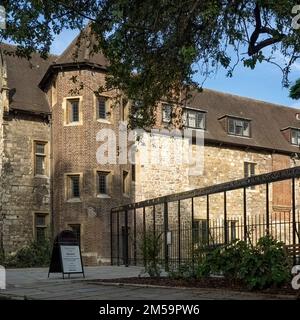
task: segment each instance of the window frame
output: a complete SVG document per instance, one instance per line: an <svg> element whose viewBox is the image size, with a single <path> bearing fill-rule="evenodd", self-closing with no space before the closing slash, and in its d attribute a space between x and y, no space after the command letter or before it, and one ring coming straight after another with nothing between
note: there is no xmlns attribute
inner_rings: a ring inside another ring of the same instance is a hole
<svg viewBox="0 0 300 320"><path fill-rule="evenodd" d="M291 144L296 146L300 146L300 129L292 128L290 128L290 140ZM293 143L293 133L294 131L297 135L297 143Z"/></svg>
<svg viewBox="0 0 300 320"><path fill-rule="evenodd" d="M111 117L111 114L109 97L108 97L104 95L95 95L96 97L96 120L101 122L101 121L105 122L109 122ZM104 101L104 111L105 117L101 117L100 114L100 100L103 99Z"/></svg>
<svg viewBox="0 0 300 320"><path fill-rule="evenodd" d="M49 213L47 212L34 212L34 238L37 243L41 243L47 239L47 230L49 226L48 217L49 217ZM42 229L44 232L44 239L40 240L38 238L38 229ZM44 224L38 224L37 221L38 216L42 216L44 219Z"/></svg>
<svg viewBox="0 0 300 320"><path fill-rule="evenodd" d="M207 112L200 110L189 108L184 108L183 113L183 117L182 121L184 126L185 127L198 130L206 130L206 116ZM191 114L192 112L195 116L194 120L195 122L195 126L191 126L189 120L189 114ZM197 126L197 120L198 122L197 115L201 114L202 115L202 119L203 125L202 127Z"/></svg>
<svg viewBox="0 0 300 320"><path fill-rule="evenodd" d="M83 102L82 96L72 96L68 97L64 97L63 100L64 118L64 126L75 126L82 125L83 121L82 108L82 100ZM78 121L71 121L70 116L69 105L70 107L70 101L72 101L73 100L78 100Z"/></svg>
<svg viewBox="0 0 300 320"><path fill-rule="evenodd" d="M209 225L207 219L202 218L204 219L198 218L200 219L194 219L193 224L193 243L196 244L206 245L208 244L209 230Z"/></svg>
<svg viewBox="0 0 300 320"><path fill-rule="evenodd" d="M48 153L49 155L48 148L48 141L36 140L34 140L33 143L33 153L34 161L33 159L34 164L34 168L33 173L34 171L34 176L39 177L47 177L49 176L48 169ZM44 173L42 174L37 172L37 157L43 157L44 169ZM43 145L44 147L44 153L37 152L37 145Z"/></svg>
<svg viewBox="0 0 300 320"><path fill-rule="evenodd" d="M82 174L80 173L66 173L65 176L65 197L67 202L81 202L82 192ZM72 187L72 177L76 177L75 176L79 178L79 184L78 182L79 190L79 197L74 197Z"/></svg>
<svg viewBox="0 0 300 320"><path fill-rule="evenodd" d="M122 192L123 196L127 196L127 198L130 194L130 178L129 171L127 170L122 170Z"/></svg>
<svg viewBox="0 0 300 320"><path fill-rule="evenodd" d="M109 171L97 170L96 173L96 180L97 178L96 185L96 192L97 196L109 196L110 192L109 190L110 190L109 186L110 180L110 176L111 172ZM101 192L100 191L100 175L105 176L105 193Z"/></svg>
<svg viewBox="0 0 300 320"><path fill-rule="evenodd" d="M170 124L172 121L172 115L173 109L172 111L173 107L172 104L167 103L163 103L162 106L162 122L165 124ZM166 118L166 108L169 108L168 113L169 113Z"/></svg>
<svg viewBox="0 0 300 320"><path fill-rule="evenodd" d="M77 97L76 99L68 99L67 102L67 120L68 124L76 124L80 123L80 101ZM74 106L76 106L72 103L75 103L76 101L77 107L76 105L77 109L76 115L77 119L78 120L74 120Z"/></svg>
<svg viewBox="0 0 300 320"><path fill-rule="evenodd" d="M234 136L250 138L252 134L251 125L251 120L235 117L229 116L227 118L227 133L230 135ZM230 130L230 121L233 121L233 127L234 129L232 133ZM244 134L245 130L245 124L249 125L248 126L248 134ZM242 132L241 134L237 133L236 127L237 128L242 128ZM241 122L241 124L237 126L237 122Z"/></svg>
<svg viewBox="0 0 300 320"><path fill-rule="evenodd" d="M249 178L256 175L256 171L257 163L249 161L244 161L244 178ZM247 188L251 190L255 190L256 189L255 186L251 186Z"/></svg>

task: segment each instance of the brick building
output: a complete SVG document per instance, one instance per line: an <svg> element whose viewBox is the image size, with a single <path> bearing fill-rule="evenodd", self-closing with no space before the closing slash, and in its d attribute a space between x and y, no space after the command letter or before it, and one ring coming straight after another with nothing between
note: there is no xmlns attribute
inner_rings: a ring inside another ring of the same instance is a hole
<svg viewBox="0 0 300 320"><path fill-rule="evenodd" d="M119 121L126 120L130 103L121 99L119 105L112 102L119 92L104 93L99 96L95 92L104 81L108 62L101 54L91 55L89 38L76 38L59 57L51 56L45 61L35 54L30 62L4 53L15 50L14 46L2 45L1 68L0 136L0 240L5 252L13 252L35 238L42 238L67 228L75 231L80 239L85 262L89 264L109 263L110 251L109 209L118 205L223 182L293 166L299 163L300 122L297 115L298 110L263 102L208 90L201 93L194 92L185 105L174 106L162 101L157 112L156 127L171 128L176 125L171 113L177 108L184 108L184 126L204 132L204 173L200 176L190 176L188 167L181 164L170 169L159 164L98 164L96 156L100 144L97 134L101 129L110 129L119 138ZM272 185L271 200L273 214L291 212L290 188L286 181ZM264 190L258 186L249 192L249 213L258 214L264 205ZM228 198L229 214L236 215L242 210L241 194L233 193ZM211 211L217 218L220 214L221 200L216 199L212 203ZM203 202L196 203L195 219L201 219ZM78 90L81 81L85 85Z"/></svg>

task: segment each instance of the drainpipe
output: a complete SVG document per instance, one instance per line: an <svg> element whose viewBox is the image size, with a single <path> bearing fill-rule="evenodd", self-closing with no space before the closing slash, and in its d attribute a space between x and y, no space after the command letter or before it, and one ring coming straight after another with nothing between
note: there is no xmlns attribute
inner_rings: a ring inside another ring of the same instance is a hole
<svg viewBox="0 0 300 320"><path fill-rule="evenodd" d="M51 213L50 221L51 237L52 239L51 240L53 241L55 236L54 233L54 213L53 206L54 202L53 197L54 192L53 191L54 186L53 185L54 170L53 157L53 128L52 115L49 115L48 120L49 118L50 130L50 215Z"/></svg>

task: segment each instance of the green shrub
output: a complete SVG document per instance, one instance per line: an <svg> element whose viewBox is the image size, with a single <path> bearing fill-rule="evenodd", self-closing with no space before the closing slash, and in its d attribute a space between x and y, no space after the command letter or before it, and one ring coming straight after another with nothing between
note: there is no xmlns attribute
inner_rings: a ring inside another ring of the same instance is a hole
<svg viewBox="0 0 300 320"><path fill-rule="evenodd" d="M49 266L50 262L51 254L51 246L49 241L44 241L42 242L33 242L26 246L20 249L16 253L9 255L7 255L4 264L7 267L15 268L36 267L42 267Z"/></svg>
<svg viewBox="0 0 300 320"><path fill-rule="evenodd" d="M284 249L284 243L278 241L269 236L260 238L256 246L252 249L250 253L244 255L240 273L240 278L252 289L256 288L261 289L273 286L280 286L285 283L290 279L290 268Z"/></svg>
<svg viewBox="0 0 300 320"><path fill-rule="evenodd" d="M194 278L195 276L194 268L193 267L191 263L182 263L184 264L180 264L177 268L177 266L168 271L168 276L173 279L185 279Z"/></svg>
<svg viewBox="0 0 300 320"><path fill-rule="evenodd" d="M210 250L208 250L202 259L197 265L196 272L197 277L209 276L211 274L219 274L223 275L227 278L231 279L238 278L240 270L244 255L245 255L249 252L249 248L246 242L237 240L226 246L219 246Z"/></svg>
<svg viewBox="0 0 300 320"><path fill-rule="evenodd" d="M159 262L159 255L161 251L162 245L162 233L158 234L154 234L153 231L148 231L144 236L142 240L142 244L141 251L142 249L143 258L145 262L145 272L149 274L150 277L160 277L161 271L161 266Z"/></svg>
<svg viewBox="0 0 300 320"><path fill-rule="evenodd" d="M256 246L249 245L244 241L235 241L230 244L213 247L200 248L196 253L195 260L195 274L189 273L191 277L195 275L198 278L207 277L213 274L222 275L226 278L239 280L247 285L251 289L261 289L273 286L280 286L290 280L290 267L284 249L284 243L278 241L269 236L265 236L260 238ZM189 274L183 272L179 269L177 273L173 271L170 276L184 277Z"/></svg>

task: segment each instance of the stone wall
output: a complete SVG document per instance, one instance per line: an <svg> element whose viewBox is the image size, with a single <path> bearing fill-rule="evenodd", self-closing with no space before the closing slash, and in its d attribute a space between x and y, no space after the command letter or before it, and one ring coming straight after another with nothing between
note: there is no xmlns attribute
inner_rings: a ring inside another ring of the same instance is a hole
<svg viewBox="0 0 300 320"><path fill-rule="evenodd" d="M3 126L3 138L4 143L3 162L1 177L3 192L1 201L2 205L1 212L3 219L4 248L6 252L14 252L34 239L35 235L34 222L35 213L42 213L47 215L47 221L50 229L50 171L47 177L36 177L34 171L34 141L45 141L50 149L50 127L48 121L38 116L27 115L20 113L13 112L5 116ZM47 156L49 162L49 152Z"/></svg>
<svg viewBox="0 0 300 320"><path fill-rule="evenodd" d="M188 175L188 171L186 166L178 166L173 168L169 168L161 163L157 165L140 166L137 170L139 173L135 188L135 194L136 200L140 201L174 193L218 184L238 179L244 178L244 162L255 163L255 174L261 174L277 170L288 168L299 164L299 160L293 160L290 156L277 154L266 151L260 151L215 145L214 143L205 142L204 155L204 170L202 175L196 176ZM270 215L271 221L287 219L291 219L291 181L275 182L269 185L269 197ZM246 192L247 196L247 214L250 219L259 216L265 216L266 208L266 186L263 185L252 188L247 188ZM227 217L231 220L241 220L243 216L243 190L234 190L226 193L227 209ZM210 196L209 200L210 218L221 221L224 217L224 194L215 194ZM207 202L206 197L194 198L194 219L206 219L206 212ZM181 209L182 221L189 221L191 217L191 198L181 202ZM177 214L177 204L169 204L169 211L170 223L172 223L172 218L176 224ZM157 207L157 223L160 224L163 220L162 211ZM148 208L149 214L148 214L150 226L152 219L152 208ZM299 189L299 180L295 186ZM297 191L295 196L298 198Z"/></svg>
<svg viewBox="0 0 300 320"><path fill-rule="evenodd" d="M2 57L0 57L0 179L2 174L3 151L3 121L4 101L4 95L5 91L3 90L4 82L3 75L4 77L3 62ZM2 254L3 248L3 221L2 206L3 188L1 180L0 181L0 254Z"/></svg>

